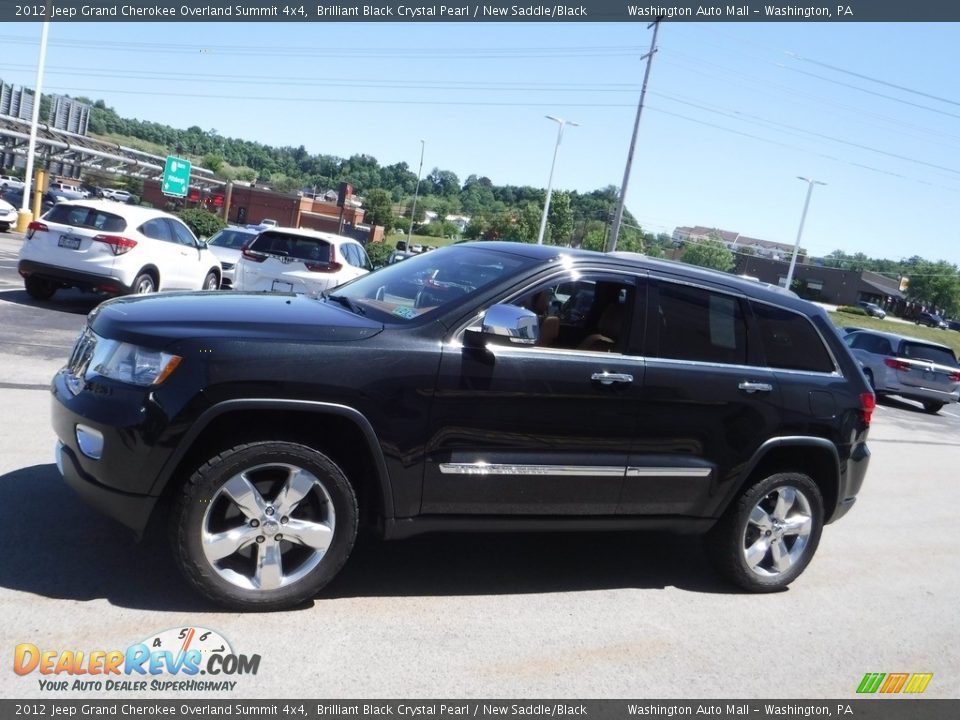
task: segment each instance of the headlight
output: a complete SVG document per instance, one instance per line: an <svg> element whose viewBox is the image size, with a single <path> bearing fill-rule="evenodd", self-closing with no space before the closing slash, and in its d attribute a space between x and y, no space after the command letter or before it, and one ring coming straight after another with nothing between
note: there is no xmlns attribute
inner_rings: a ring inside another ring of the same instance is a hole
<svg viewBox="0 0 960 720"><path fill-rule="evenodd" d="M96 375L139 386L147 386L160 384L177 368L182 357L126 343L100 338L87 369L86 376Z"/></svg>

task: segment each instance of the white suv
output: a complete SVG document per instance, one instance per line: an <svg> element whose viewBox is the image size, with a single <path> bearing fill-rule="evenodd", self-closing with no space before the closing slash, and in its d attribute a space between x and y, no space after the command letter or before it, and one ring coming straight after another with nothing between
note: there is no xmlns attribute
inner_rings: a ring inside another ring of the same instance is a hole
<svg viewBox="0 0 960 720"><path fill-rule="evenodd" d="M125 203L129 201L131 197L131 193L126 190L120 189L102 188L101 191L103 198Z"/></svg>
<svg viewBox="0 0 960 720"><path fill-rule="evenodd" d="M13 176L5 175L0 175L0 191L4 192L9 189L23 190L25 186L24 180Z"/></svg>
<svg viewBox="0 0 960 720"><path fill-rule="evenodd" d="M257 291L292 292L315 295L367 273L373 268L362 245L355 240L329 233L304 229L272 228L262 232L244 247L235 270L234 286L237 291Z"/></svg>
<svg viewBox="0 0 960 720"><path fill-rule="evenodd" d="M159 210L99 200L78 200L58 203L39 220L30 223L19 256L18 271L24 279L27 293L35 299L49 299L59 288L68 287L116 294L143 293L171 289L218 289L222 272L220 264L215 255L178 218Z"/></svg>

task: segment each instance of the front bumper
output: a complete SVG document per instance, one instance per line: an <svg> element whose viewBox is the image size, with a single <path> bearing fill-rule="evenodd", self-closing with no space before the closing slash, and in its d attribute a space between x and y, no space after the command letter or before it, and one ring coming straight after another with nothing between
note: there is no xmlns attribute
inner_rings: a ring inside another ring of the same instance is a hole
<svg viewBox="0 0 960 720"><path fill-rule="evenodd" d="M77 492L84 501L98 511L118 521L132 530L140 537L143 533L158 499L154 497L128 494L104 486L82 470L74 450L66 446L62 441L58 441L55 450L56 464L67 485Z"/></svg>
<svg viewBox="0 0 960 720"><path fill-rule="evenodd" d="M74 396L66 386L67 370L58 371L53 380L51 416L53 428L57 436L56 460L65 481L90 505L140 534L144 531L158 499L153 493L156 480L171 451L164 447L156 429L166 424L148 393L133 387L103 387L99 393L85 391ZM100 437L92 451L84 433ZM78 434L78 427L85 431Z"/></svg>

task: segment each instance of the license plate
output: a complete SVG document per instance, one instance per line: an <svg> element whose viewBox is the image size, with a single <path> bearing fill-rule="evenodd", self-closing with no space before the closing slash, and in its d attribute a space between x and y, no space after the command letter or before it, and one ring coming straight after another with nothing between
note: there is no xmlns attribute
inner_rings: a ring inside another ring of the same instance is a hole
<svg viewBox="0 0 960 720"><path fill-rule="evenodd" d="M70 249L79 249L80 243L80 238L65 235L61 235L58 242L58 246Z"/></svg>
<svg viewBox="0 0 960 720"><path fill-rule="evenodd" d="M277 281L273 281L272 286L272 292L292 292L294 286L290 283Z"/></svg>

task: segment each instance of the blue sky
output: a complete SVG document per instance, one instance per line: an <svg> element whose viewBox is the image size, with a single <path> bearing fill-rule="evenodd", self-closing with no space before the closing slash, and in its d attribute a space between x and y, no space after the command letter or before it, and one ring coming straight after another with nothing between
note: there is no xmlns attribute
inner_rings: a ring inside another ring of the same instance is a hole
<svg viewBox="0 0 960 720"><path fill-rule="evenodd" d="M415 173L425 139L424 173L435 167L455 171L462 182L469 174L486 175L498 184L546 186L558 126L543 117L549 113L581 124L564 132L553 188L585 191L621 183L651 34L643 23L466 24L232 23L179 24L52 23L44 90L103 99L123 116L217 130L220 134L344 157L365 152L385 165L405 160ZM814 190L801 245L817 256L836 249L895 259L914 255L960 263L957 211L960 203L960 25L903 23L667 23L662 24L627 196L627 207L647 230L670 233L676 225L716 226L754 237L793 244L807 187L798 174L828 183ZM0 79L33 86L40 35L40 24L0 24Z"/></svg>

